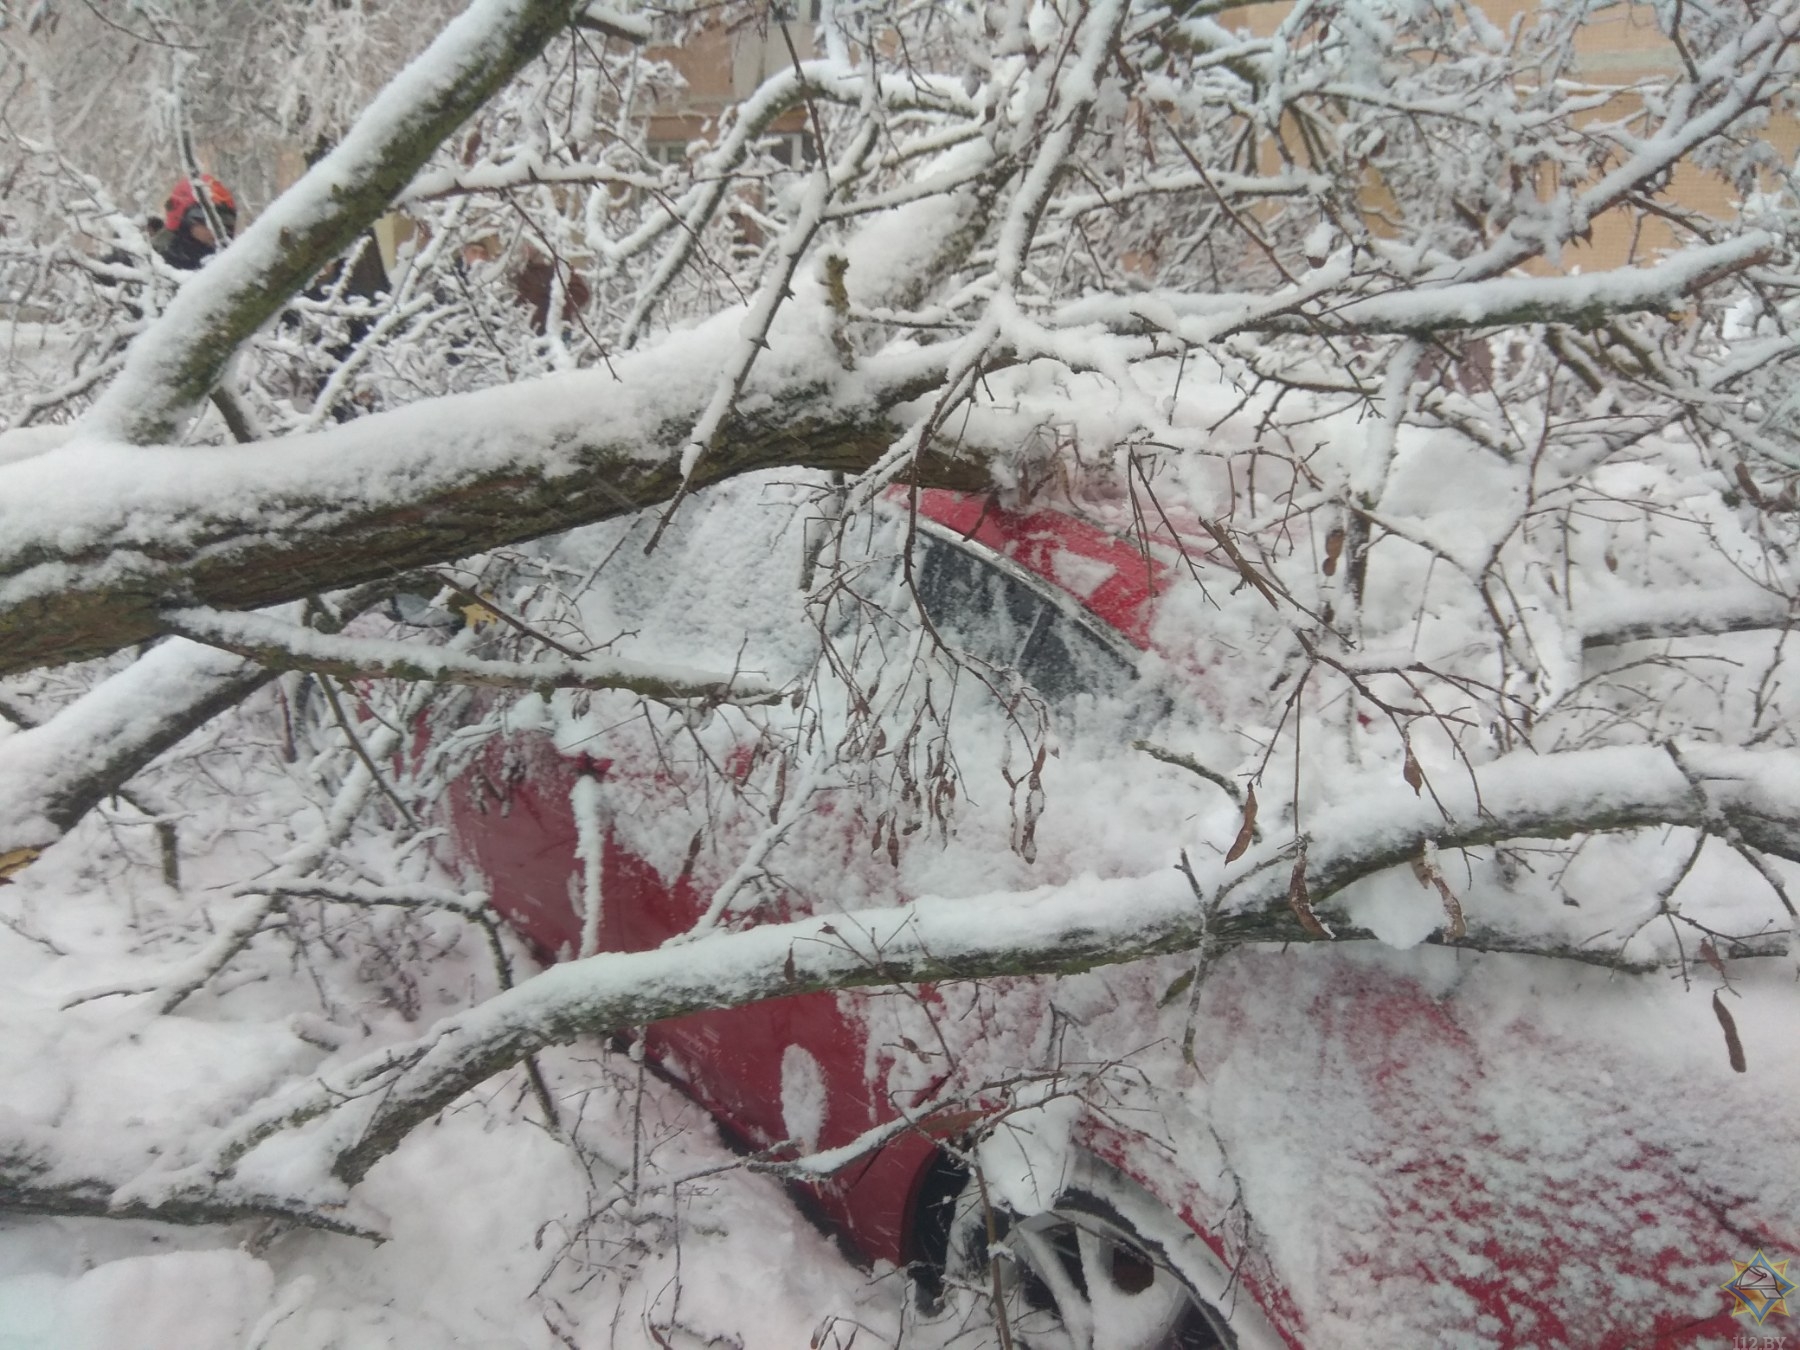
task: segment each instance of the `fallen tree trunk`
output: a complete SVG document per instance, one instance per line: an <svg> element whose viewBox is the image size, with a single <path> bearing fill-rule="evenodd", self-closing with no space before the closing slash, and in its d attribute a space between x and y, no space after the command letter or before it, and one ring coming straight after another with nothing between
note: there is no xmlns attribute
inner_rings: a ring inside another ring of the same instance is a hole
<svg viewBox="0 0 1800 1350"><path fill-rule="evenodd" d="M258 608L355 585L635 511L673 498L682 481L680 450L700 409L671 406L667 352L615 361L617 376L598 371L434 401L315 433L256 446L153 448L77 442L8 468L0 509L0 675L106 654L163 633L164 607ZM828 388L756 391L759 410L729 420L719 448L700 462L691 485L698 487L762 468L805 466L856 472L877 461L899 433L882 411L907 396L919 374L915 364L846 405ZM929 481L972 488L989 481L978 462L933 458L923 469ZM65 486L72 481L105 482L106 491L70 502Z"/></svg>

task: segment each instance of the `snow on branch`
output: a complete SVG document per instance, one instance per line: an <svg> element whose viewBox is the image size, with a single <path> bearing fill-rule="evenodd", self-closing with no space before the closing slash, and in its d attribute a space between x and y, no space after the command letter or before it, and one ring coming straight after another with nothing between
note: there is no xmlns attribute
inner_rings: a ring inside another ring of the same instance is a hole
<svg viewBox="0 0 1800 1350"><path fill-rule="evenodd" d="M1028 893L937 899L706 936L642 953L606 953L557 966L473 1009L445 1018L419 1039L346 1064L252 1109L185 1170L147 1177L120 1193L122 1201L152 1204L209 1191L246 1164L257 1145L294 1126L326 1118L310 1154L319 1193L340 1196L412 1130L481 1081L546 1046L690 1013L835 988L1073 971L1207 946L1211 950L1251 943L1326 940L1318 926L1301 924L1289 904L1296 853L1291 844L1270 843L1235 863L1107 881L1090 877ZM1327 910L1332 896L1353 882L1420 857L1424 849L1473 847L1502 841L1670 826L1733 829L1751 847L1800 861L1800 756L1790 751L1731 751L1691 748L1681 755L1646 747L1510 756L1480 768L1474 781L1439 786L1440 809L1391 776L1345 787L1340 806L1309 820L1302 865L1315 908ZM1498 923L1484 927L1474 905L1474 919L1461 946L1575 958L1621 969L1642 969L1615 954L1534 942ZM1335 940L1371 937L1345 922ZM296 1167L295 1149L281 1149L283 1168Z"/></svg>
<svg viewBox="0 0 1800 1350"><path fill-rule="evenodd" d="M182 962L129 981L117 982L73 994L64 999L62 1007L66 1009L101 998L139 994L155 994L152 1006L158 1014L170 1013L223 969L269 923L277 902L270 896L259 896L240 906L227 916L210 916L209 923L215 927L212 941Z"/></svg>
<svg viewBox="0 0 1800 1350"><path fill-rule="evenodd" d="M440 143L571 23L576 11L603 12L585 0L477 0L372 102L338 147L278 199L202 272L189 279L159 320L132 345L122 372L89 414L93 426L129 443L146 444L175 438L183 420L216 384L233 352L387 208Z"/></svg>
<svg viewBox="0 0 1800 1350"><path fill-rule="evenodd" d="M1421 289L1410 294L1369 297L1329 308L1319 317L1328 328L1338 324L1348 331L1416 333L1528 323L1563 323L1590 327L1618 314L1671 309L1692 292L1771 258L1779 243L1771 234L1753 231L1728 242L1680 250L1649 268L1624 267L1597 273L1544 278L1515 277Z"/></svg>
<svg viewBox="0 0 1800 1350"><path fill-rule="evenodd" d="M240 893L264 895L281 899L317 899L364 907L387 907L421 910L438 910L473 919L487 911L488 895L481 891L465 892L417 885L389 886L342 882L326 882L313 877L306 878L265 880L245 886Z"/></svg>
<svg viewBox="0 0 1800 1350"><path fill-rule="evenodd" d="M250 1219L273 1220L377 1241L383 1236L375 1227L305 1202L282 1196L257 1196L237 1189L231 1193L191 1197L171 1204L154 1206L119 1199L120 1178L106 1176L91 1165L79 1168L64 1165L50 1139L0 1136L0 1212L145 1219L192 1224L234 1223Z"/></svg>
<svg viewBox="0 0 1800 1350"><path fill-rule="evenodd" d="M1780 0L1762 9L1753 22L1740 28L1732 41L1723 42L1691 77L1692 86L1680 87L1662 105L1662 120L1651 135L1633 137L1622 147L1628 151L1611 170L1567 203L1564 227L1554 236L1559 242L1575 238L1600 216L1649 184L1665 181L1674 168L1735 123L1765 107L1773 86L1782 82L1781 65L1800 30L1800 2ZM1430 278L1463 281L1499 276L1544 253L1546 238L1533 222L1523 219L1513 223L1481 252L1438 265Z"/></svg>
<svg viewBox="0 0 1800 1350"><path fill-rule="evenodd" d="M241 658L179 639L160 645L42 723L0 740L0 859L21 851L31 857L59 838L101 800L114 793L144 765L272 678L269 671Z"/></svg>
<svg viewBox="0 0 1800 1350"><path fill-rule="evenodd" d="M1727 591L1700 590L1659 592L1581 604L1579 614L1584 648L1616 646L1628 642L1714 635L1786 627L1794 621L1793 607L1785 597L1766 591L1747 591L1742 587Z"/></svg>
<svg viewBox="0 0 1800 1350"><path fill-rule="evenodd" d="M0 674L104 654L163 633L167 599L228 609L264 607L573 528L668 500L681 482L679 453L712 388L722 345L735 342L738 313L731 312L675 341L614 361L611 371L579 372L417 404L305 435L235 447L126 447L83 439L0 468ZM854 377L802 347L779 351L779 374L751 380L743 409L724 419L720 447L695 473L695 488L757 469L789 465L856 471L879 459L900 432L886 410L936 383L942 372L927 351L860 365ZM974 488L987 482L976 461L936 457L923 466L930 482ZM105 485L71 495L69 482ZM827 336L806 338L830 354Z"/></svg>
<svg viewBox="0 0 1800 1350"><path fill-rule="evenodd" d="M1192 342L1209 343L1235 332L1412 334L1542 323L1592 326L1622 313L1669 310L1694 291L1771 258L1779 243L1772 235L1754 231L1726 242L1683 249L1652 267L1622 267L1596 273L1548 277L1516 277L1428 286L1380 295L1340 300L1329 289L1341 281L1330 261L1315 274L1327 284L1315 286L1315 276L1300 276L1289 294L1195 294L1190 292L1100 296L1076 301L1057 314L1060 323L1073 326L1099 321L1135 331L1150 323Z"/></svg>
<svg viewBox="0 0 1800 1350"><path fill-rule="evenodd" d="M659 188L661 179L653 174L623 171L603 165L550 163L533 154L522 154L500 163L478 165L462 171L437 170L419 175L403 196L402 202L430 201L453 196L502 191L526 186L603 184L637 191L650 191Z"/></svg>
<svg viewBox="0 0 1800 1350"><path fill-rule="evenodd" d="M698 700L708 702L765 701L777 695L772 688L728 674L647 665L622 660L592 661L551 657L527 663L481 659L423 643L330 635L258 614L236 614L207 609L167 610L163 621L170 632L248 658L271 670L294 669L351 678L377 678L530 690L542 693L564 688L621 690L660 700Z"/></svg>
<svg viewBox="0 0 1800 1350"><path fill-rule="evenodd" d="M585 0L577 8L573 22L575 26L635 45L640 45L649 41L653 35L652 23L643 16L627 14L612 5L602 3L598 0Z"/></svg>
<svg viewBox="0 0 1800 1350"><path fill-rule="evenodd" d="M117 981L67 995L61 1005L65 1010L97 999L144 994L156 995L149 1005L156 1014L167 1015L221 972L254 938L285 923L276 913L289 899L313 899L368 908L385 907L451 913L486 928L501 961L502 988L511 984L510 966L497 948L496 919L488 910L485 892L464 893L427 887L331 883L310 877L278 878L240 888L233 899L242 901L227 912L210 914L207 923L214 936L203 948L179 962L129 980Z"/></svg>
<svg viewBox="0 0 1800 1350"><path fill-rule="evenodd" d="M216 716L243 701L272 678L272 669L215 648L178 638L162 643L40 723L18 720L22 730L0 742L0 877L25 865L75 825L103 799L118 794L144 766ZM385 578L381 583L334 596L332 625L347 622L393 591L397 579Z"/></svg>
<svg viewBox="0 0 1800 1350"><path fill-rule="evenodd" d="M966 114L979 111L953 82L919 73L868 78L827 61L810 61L777 71L736 108L733 123L717 145L695 165L697 181L669 213L653 218L636 233L606 252L614 260L636 251L676 226L680 227L619 328L619 345L629 348L640 339L658 300L690 261L699 245L701 227L719 211L733 184L733 171L744 161L754 144L782 115L813 100L851 104L877 104L890 113L910 108L955 108Z"/></svg>

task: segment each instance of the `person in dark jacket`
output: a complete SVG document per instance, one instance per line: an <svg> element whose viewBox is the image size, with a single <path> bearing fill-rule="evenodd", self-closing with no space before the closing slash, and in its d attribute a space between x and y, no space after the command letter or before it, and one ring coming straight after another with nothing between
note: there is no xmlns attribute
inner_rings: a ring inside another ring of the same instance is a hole
<svg viewBox="0 0 1800 1350"><path fill-rule="evenodd" d="M211 175L203 173L177 182L165 203L164 214L151 238L152 247L173 267L184 270L195 270L230 237L235 228L237 213L236 201L228 188Z"/></svg>

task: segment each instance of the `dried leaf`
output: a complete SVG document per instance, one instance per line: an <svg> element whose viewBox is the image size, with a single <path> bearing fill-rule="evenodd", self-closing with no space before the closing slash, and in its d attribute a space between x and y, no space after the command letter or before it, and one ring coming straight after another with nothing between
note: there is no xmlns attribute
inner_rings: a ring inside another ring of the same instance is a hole
<svg viewBox="0 0 1800 1350"><path fill-rule="evenodd" d="M1320 938L1331 938L1330 930L1318 919L1310 904L1310 898L1306 880L1306 857L1303 851L1296 860L1290 879L1288 901L1291 909L1303 929L1312 936Z"/></svg>
<svg viewBox="0 0 1800 1350"><path fill-rule="evenodd" d="M1726 977L1726 971L1722 960L1710 940L1703 938L1699 945L1699 953L1703 960L1722 978Z"/></svg>
<svg viewBox="0 0 1800 1350"><path fill-rule="evenodd" d="M788 759L784 755L777 760L777 769L772 802L769 810L768 817L771 823L777 823L786 790L788 766Z"/></svg>
<svg viewBox="0 0 1800 1350"><path fill-rule="evenodd" d="M1243 855L1253 842L1258 808L1254 786L1250 786L1244 804L1242 822L1239 831L1225 857L1225 861L1228 865Z"/></svg>
<svg viewBox="0 0 1800 1350"><path fill-rule="evenodd" d="M1743 1048L1733 1018L1723 1003L1719 994L1715 992L1712 999L1712 1006L1724 1034L1730 1065L1738 1073L1747 1073L1747 1064Z"/></svg>
<svg viewBox="0 0 1800 1350"><path fill-rule="evenodd" d="M1172 981L1158 1001L1158 1007L1167 1007L1183 994L1193 984L1197 967L1189 970L1178 976Z"/></svg>
<svg viewBox="0 0 1800 1350"><path fill-rule="evenodd" d="M24 869L40 856L41 850L28 846L13 849L0 854L0 878L9 877Z"/></svg>
<svg viewBox="0 0 1800 1350"><path fill-rule="evenodd" d="M797 982L797 970L793 950L791 945L784 960L783 973L784 981L789 984Z"/></svg>
<svg viewBox="0 0 1800 1350"><path fill-rule="evenodd" d="M687 882L691 878L698 855L702 848L704 833L704 829L697 829L691 839L685 855L683 864L678 877L677 885Z"/></svg>
<svg viewBox="0 0 1800 1350"><path fill-rule="evenodd" d="M1450 940L1459 940L1466 936L1467 928L1462 908L1458 899L1440 874L1435 874L1434 881L1443 903L1448 922L1443 935Z"/></svg>
<svg viewBox="0 0 1800 1350"><path fill-rule="evenodd" d="M1325 545L1325 554L1322 566L1322 573L1328 577L1335 575L1339 562L1346 536L1344 529L1340 527L1333 527L1326 536Z"/></svg>
<svg viewBox="0 0 1800 1350"><path fill-rule="evenodd" d="M1422 843L1420 853L1412 862L1414 873L1421 882L1435 888L1440 896L1447 919L1444 936L1453 941L1466 937L1467 927L1463 911L1458 898L1448 885L1437 862L1437 850L1434 842L1428 840Z"/></svg>
<svg viewBox="0 0 1800 1350"><path fill-rule="evenodd" d="M900 849L898 833L891 824L887 836L887 856L891 866L898 867Z"/></svg>
<svg viewBox="0 0 1800 1350"><path fill-rule="evenodd" d="M470 597L462 597L466 602L455 606L461 613L467 628L475 632L479 632L500 622L498 614L491 608L477 599Z"/></svg>
<svg viewBox="0 0 1800 1350"><path fill-rule="evenodd" d="M1419 795L1422 789L1424 778L1421 768L1409 744L1406 748L1403 764L1403 776L1405 781L1414 790L1415 795Z"/></svg>

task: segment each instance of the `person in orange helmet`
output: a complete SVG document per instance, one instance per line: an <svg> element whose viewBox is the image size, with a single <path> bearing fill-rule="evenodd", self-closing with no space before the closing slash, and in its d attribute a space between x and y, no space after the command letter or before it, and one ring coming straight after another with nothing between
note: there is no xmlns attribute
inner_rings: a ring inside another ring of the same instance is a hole
<svg viewBox="0 0 1800 1350"><path fill-rule="evenodd" d="M237 204L231 191L214 176L202 173L181 180L175 185L165 203L164 214L151 238L152 247L172 266L184 270L196 270L215 250L228 240L236 225Z"/></svg>

